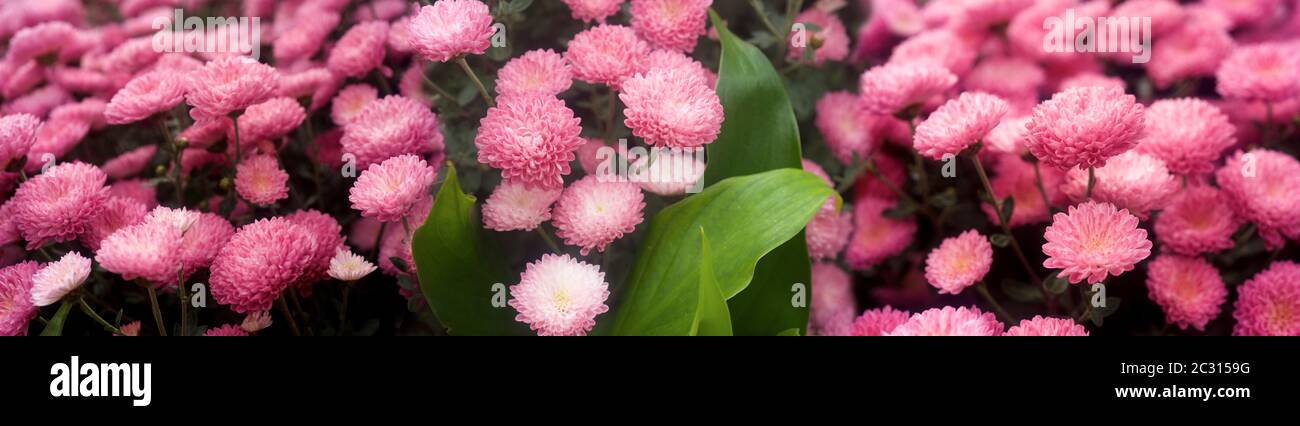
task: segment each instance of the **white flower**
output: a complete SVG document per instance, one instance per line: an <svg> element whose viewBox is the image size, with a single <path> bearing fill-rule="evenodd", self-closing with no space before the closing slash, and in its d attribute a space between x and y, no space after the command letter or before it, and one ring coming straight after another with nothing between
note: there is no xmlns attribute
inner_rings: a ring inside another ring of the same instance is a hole
<svg viewBox="0 0 1300 426"><path fill-rule="evenodd" d="M339 249L331 260L328 272L330 276L341 281L348 282L359 280L375 270L376 266L366 260L362 257L345 249Z"/></svg>
<svg viewBox="0 0 1300 426"><path fill-rule="evenodd" d="M58 301L81 285L89 275L92 261L76 252L69 252L56 262L49 263L33 275L32 279L31 302L37 306L48 306Z"/></svg>

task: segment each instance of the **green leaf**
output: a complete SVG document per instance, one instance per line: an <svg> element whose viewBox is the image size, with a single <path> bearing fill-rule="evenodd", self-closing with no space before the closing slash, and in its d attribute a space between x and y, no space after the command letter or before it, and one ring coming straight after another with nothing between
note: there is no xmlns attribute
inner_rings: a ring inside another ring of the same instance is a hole
<svg viewBox="0 0 1300 426"><path fill-rule="evenodd" d="M1094 307L1089 316L1090 320L1099 327L1103 325L1104 319L1114 314L1120 305L1121 301L1120 297L1106 297L1106 307Z"/></svg>
<svg viewBox="0 0 1300 426"><path fill-rule="evenodd" d="M1006 247L1010 242L1011 237L1006 234L998 233L999 234L994 234L989 237L991 244L999 248Z"/></svg>
<svg viewBox="0 0 1300 426"><path fill-rule="evenodd" d="M73 305L70 301L64 300L54 316L48 322L40 334L42 336L61 336L64 325Z"/></svg>
<svg viewBox="0 0 1300 426"><path fill-rule="evenodd" d="M1045 278L1042 284L1044 289L1048 292L1055 295L1063 294L1068 288L1069 284L1067 280L1058 276L1060 271L1054 271Z"/></svg>
<svg viewBox="0 0 1300 426"><path fill-rule="evenodd" d="M699 293L699 303L694 326L695 330L694 335L705 336L732 336L732 326L726 300L718 285L713 269L713 265L708 240L702 226L700 232L701 241Z"/></svg>
<svg viewBox="0 0 1300 426"><path fill-rule="evenodd" d="M422 293L440 322L447 327L450 334L461 335L488 335L521 334L521 328L513 319L513 309L493 306L493 285L507 280L506 268L499 263L501 251L491 248L480 234L482 227L473 215L475 208L475 199L462 191L458 183L455 167L449 163L446 178L423 225L416 229L412 245L412 251Z"/></svg>
<svg viewBox="0 0 1300 426"><path fill-rule="evenodd" d="M1001 282L1002 291L1014 300L1024 303L1031 303L1038 302L1043 300L1043 293L1033 286L1027 283L1011 279L1006 279Z"/></svg>
<svg viewBox="0 0 1300 426"><path fill-rule="evenodd" d="M801 169L801 152L798 125L784 83L764 54L759 49L742 41L730 31L715 11L710 10L710 18L718 33L722 49L717 90L726 117L717 140L706 147L710 165L705 170L705 184L711 186L729 178L785 168ZM769 253L754 268L754 280L745 291L728 300L735 335L774 335L792 328L803 331L807 324L808 308L791 309L789 288L794 283L810 283L811 266L803 233L798 231ZM770 213L764 212L754 216L735 216L731 217L768 217ZM731 253L715 244L714 249L721 253ZM721 234L709 228L710 234L717 238Z"/></svg>
<svg viewBox="0 0 1300 426"><path fill-rule="evenodd" d="M1014 198L1009 196L1003 200L1001 206L1001 210L999 213L1002 223L1006 223L1009 224L1013 213L1015 208Z"/></svg>
<svg viewBox="0 0 1300 426"><path fill-rule="evenodd" d="M784 330L778 333L777 332L777 336L800 336L800 329L796 328L792 328L790 329Z"/></svg>
<svg viewBox="0 0 1300 426"><path fill-rule="evenodd" d="M806 324L806 308L796 308L790 301L789 285L799 281L771 282L752 280L765 277L758 261L779 246L797 236L834 191L816 176L798 169L781 169L753 175L727 179L662 210L651 222L625 286L625 292L611 329L614 335L689 335L694 329L696 315L699 310L703 239L700 228L709 234L709 251L724 254L707 260L723 298L733 301L743 294L755 294L753 286L760 282L779 286L780 293L763 302L765 316L780 318L802 315ZM736 332L741 330L735 315L737 305L728 303ZM792 327L771 330L767 335L772 335ZM778 322L760 323L769 328ZM800 259L808 266L807 254Z"/></svg>

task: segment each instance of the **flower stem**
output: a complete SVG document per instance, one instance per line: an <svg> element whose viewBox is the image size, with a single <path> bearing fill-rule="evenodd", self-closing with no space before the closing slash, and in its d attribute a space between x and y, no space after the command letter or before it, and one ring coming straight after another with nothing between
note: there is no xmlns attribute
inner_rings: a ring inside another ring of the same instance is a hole
<svg viewBox="0 0 1300 426"><path fill-rule="evenodd" d="M96 313L84 300L85 299L78 298L78 304L83 312L102 326L105 330L118 335L123 333L116 327L109 323Z"/></svg>
<svg viewBox="0 0 1300 426"><path fill-rule="evenodd" d="M992 296L984 282L982 281L976 284L976 290L994 310L1003 320L1010 324L1015 324L1015 318L1010 315Z"/></svg>
<svg viewBox="0 0 1300 426"><path fill-rule="evenodd" d="M460 56L456 60L457 63L473 82L487 103L489 107L495 106L495 102L480 79L478 77L469 65L464 56Z"/></svg>
<svg viewBox="0 0 1300 426"><path fill-rule="evenodd" d="M618 113L617 109L618 99L618 91L611 87L609 91L609 94L607 102L607 113L606 132L605 139L611 144L615 142L613 135L614 135L614 129Z"/></svg>
<svg viewBox="0 0 1300 426"><path fill-rule="evenodd" d="M289 309L284 296L282 295L277 301L278 306L290 327L293 336L301 336L300 330L296 321L292 313Z"/></svg>
<svg viewBox="0 0 1300 426"><path fill-rule="evenodd" d="M1090 201L1095 184L1096 183L1095 168L1090 166L1088 169L1088 178L1085 196L1085 199Z"/></svg>
<svg viewBox="0 0 1300 426"><path fill-rule="evenodd" d="M558 244L550 234L543 226L539 225L536 229L536 231L542 238L550 248L555 254L559 254L563 253L563 252Z"/></svg>
<svg viewBox="0 0 1300 426"><path fill-rule="evenodd" d="M156 326L161 336L166 336L168 335L164 324L155 289L152 285L145 284Z"/></svg>
<svg viewBox="0 0 1300 426"><path fill-rule="evenodd" d="M1048 213L1049 217L1055 212L1055 210L1045 189L1039 164L1037 161L1032 162L1035 175L1035 183L1038 191L1043 201L1045 207Z"/></svg>
<svg viewBox="0 0 1300 426"><path fill-rule="evenodd" d="M1002 215L1002 203L998 200L985 171L979 158L978 151L970 156L975 166L977 173L984 188L988 195L996 216L998 217L998 222L1003 232L1007 235L1010 245L1017 256L1020 262L1032 281L1038 283L1042 281L1028 261L1017 240L1012 233L1009 225Z"/></svg>
<svg viewBox="0 0 1300 426"><path fill-rule="evenodd" d="M180 300L180 330L179 335L184 336L188 334L188 328L189 304L190 302L185 283L184 273L183 270L178 270L178 293Z"/></svg>
<svg viewBox="0 0 1300 426"><path fill-rule="evenodd" d="M352 282L343 282L341 290L341 305L339 315L339 334L341 334L346 324L346 320L349 303Z"/></svg>

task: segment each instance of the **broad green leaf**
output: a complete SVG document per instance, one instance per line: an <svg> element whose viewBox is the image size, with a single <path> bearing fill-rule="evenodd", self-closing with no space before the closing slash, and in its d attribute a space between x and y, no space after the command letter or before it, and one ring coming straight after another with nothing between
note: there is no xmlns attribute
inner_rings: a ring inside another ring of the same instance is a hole
<svg viewBox="0 0 1300 426"><path fill-rule="evenodd" d="M56 313L48 322L40 334L42 336L61 336L64 325L74 303L64 300L56 312Z"/></svg>
<svg viewBox="0 0 1300 426"><path fill-rule="evenodd" d="M500 262L499 251L488 247L481 234L482 227L474 217L475 199L461 191L454 165L449 163L447 174L425 223L415 231L412 250L421 290L440 323L447 327L451 335L489 335L520 334L521 328L513 319L513 310L507 306L493 306L494 284L505 283L506 269Z"/></svg>
<svg viewBox="0 0 1300 426"><path fill-rule="evenodd" d="M728 178L749 175L776 169L801 167L801 152L798 125L783 80L760 50L744 42L729 30L716 12L710 10L710 16L717 31L722 48L717 89L726 116L718 139L707 146L709 164L705 172L705 185L713 185ZM738 335L775 335L794 327L803 335L809 318L807 308L793 308L789 300L791 283L810 283L811 269L804 234L800 232L786 240L758 263L754 278L746 291L728 300L734 333ZM770 213L764 212L754 217L764 217ZM714 246L719 253L729 253ZM712 229L710 235L717 235Z"/></svg>
<svg viewBox="0 0 1300 426"><path fill-rule="evenodd" d="M689 335L693 331L699 306L699 289L702 253L702 228L709 236L709 250L720 255L709 259L718 288L725 299L735 300L739 295L752 294L751 280L763 270L754 268L760 259L801 232L827 198L835 193L815 175L797 169L781 169L748 176L727 179L663 210L653 218L625 286L625 292L611 329L614 335ZM787 311L797 310L790 304L789 285L804 280L780 283L780 304L773 303L766 315L777 317L791 315ZM734 314L736 305L730 304L733 328L737 325ZM791 326L767 333L774 335ZM806 253L802 260L807 265Z"/></svg>
<svg viewBox="0 0 1300 426"><path fill-rule="evenodd" d="M699 293L699 306L696 316L695 335L704 336L732 336L732 326L726 300L719 287L712 267L712 254L710 253L708 240L702 227L700 229L701 243Z"/></svg>

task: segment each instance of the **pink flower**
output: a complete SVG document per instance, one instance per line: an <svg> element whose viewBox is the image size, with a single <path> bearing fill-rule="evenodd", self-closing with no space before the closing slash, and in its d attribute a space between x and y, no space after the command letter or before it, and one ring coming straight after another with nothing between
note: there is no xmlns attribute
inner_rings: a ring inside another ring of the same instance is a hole
<svg viewBox="0 0 1300 426"><path fill-rule="evenodd" d="M28 261L0 268L0 336L22 336L27 334L28 323L38 315L39 310L31 301L32 277L41 267L40 263L32 261Z"/></svg>
<svg viewBox="0 0 1300 426"><path fill-rule="evenodd" d="M204 332L203 336L235 337L249 336L248 332L242 329L241 325L231 324L225 325L209 329Z"/></svg>
<svg viewBox="0 0 1300 426"><path fill-rule="evenodd" d="M363 171L350 191L349 199L353 208L361 212L363 216L374 218L383 222L392 222L400 220L409 213L416 202L429 195L430 189L436 178L436 170L418 157L409 154L394 157Z"/></svg>
<svg viewBox="0 0 1300 426"><path fill-rule="evenodd" d="M974 64L978 43L964 38L953 31L940 29L923 32L912 37L895 47L889 59L889 63L926 63L943 67L955 75L961 76L967 73Z"/></svg>
<svg viewBox="0 0 1300 426"><path fill-rule="evenodd" d="M1300 336L1300 265L1290 261L1280 261L1274 263L1238 287L1238 297L1234 305L1233 317L1237 322L1233 330L1233 335L1244 336Z"/></svg>
<svg viewBox="0 0 1300 426"><path fill-rule="evenodd" d="M854 232L849 241L845 255L845 263L854 270L865 270L891 257L900 253L910 245L917 230L917 225L914 218L895 219L884 216L884 211L893 207L893 202L875 198L857 199L854 211Z"/></svg>
<svg viewBox="0 0 1300 426"><path fill-rule="evenodd" d="M1216 177L1226 199L1238 216L1257 225L1259 234L1271 250L1281 247L1286 243L1282 238L1300 239L1300 215L1296 214L1300 209L1300 161L1284 153L1265 149L1257 149L1247 152L1237 152L1216 172Z"/></svg>
<svg viewBox="0 0 1300 426"><path fill-rule="evenodd" d="M1190 78L1211 76L1215 74L1224 58L1230 55L1234 46L1233 39L1225 29L1194 21L1165 36L1161 37L1152 50L1150 60L1145 64L1148 74L1157 88L1167 88L1179 81Z"/></svg>
<svg viewBox="0 0 1300 426"><path fill-rule="evenodd" d="M912 315L910 319L893 330L887 335L894 336L997 336L1002 335L1005 327L992 313L985 313L974 307L967 307L954 308L950 306L942 308L933 308L917 314Z"/></svg>
<svg viewBox="0 0 1300 426"><path fill-rule="evenodd" d="M956 156L968 147L979 142L997 125L1008 110L1008 104L1003 100L995 96L978 92L965 92L959 97L942 105L917 127L914 145L920 154L932 159L939 160L949 155Z"/></svg>
<svg viewBox="0 0 1300 426"><path fill-rule="evenodd" d="M501 232L519 230L532 230L551 218L551 205L561 197L562 188L530 188L525 185L507 181L496 187L483 206L482 211L484 227Z"/></svg>
<svg viewBox="0 0 1300 426"><path fill-rule="evenodd" d="M1264 102L1281 102L1300 96L1300 48L1283 44L1270 43L1239 47L1233 50L1220 66L1216 75L1218 93L1226 98L1237 100Z"/></svg>
<svg viewBox="0 0 1300 426"><path fill-rule="evenodd" d="M330 70L347 77L360 77L377 68L381 67L384 58L387 35L390 29L389 23L382 21L368 21L354 26L347 31L330 52L327 61L327 65Z"/></svg>
<svg viewBox="0 0 1300 426"><path fill-rule="evenodd" d="M238 118L239 141L242 146L249 146L257 142L268 141L274 141L288 134L299 127L305 119L307 111L295 100L284 97L276 97L251 106ZM233 129L228 139L233 139Z"/></svg>
<svg viewBox="0 0 1300 426"><path fill-rule="evenodd" d="M958 294L963 290L981 281L991 267L993 254L992 247L987 238L975 230L968 230L958 236L945 239L939 247L929 253L926 260L925 275L928 282L939 290L939 294Z"/></svg>
<svg viewBox="0 0 1300 426"><path fill-rule="evenodd" d="M957 83L957 77L943 67L928 63L897 63L891 62L884 65L874 67L865 72L860 79L860 91L864 109L875 114L888 115L896 115L910 109L916 108L946 91Z"/></svg>
<svg viewBox="0 0 1300 426"><path fill-rule="evenodd" d="M986 58L980 61L963 80L962 84L966 90L987 92L1005 99L1018 99L1031 98L1036 104L1039 90L1045 83L1047 75L1038 64L1025 58L1013 56L999 56Z"/></svg>
<svg viewBox="0 0 1300 426"><path fill-rule="evenodd" d="M1193 176L1211 173L1214 169L1214 163L1221 157L1224 150L1236 144L1235 128L1218 108L1207 102L1194 98L1158 100L1147 108L1145 116L1146 136L1137 147L1137 151L1155 156L1164 162L1172 173L1185 176Z"/></svg>
<svg viewBox="0 0 1300 426"><path fill-rule="evenodd" d="M713 72L704 67L700 62L681 52L670 50L665 50L659 49L650 53L648 60L647 71L655 69L666 68L673 68L697 74L705 82L708 87L712 88L716 87L718 76Z"/></svg>
<svg viewBox="0 0 1300 426"><path fill-rule="evenodd" d="M20 64L34 59L44 65L52 64L75 57L72 46L69 42L77 37L77 29L65 22L48 22L20 29L9 42L5 61L14 64Z"/></svg>
<svg viewBox="0 0 1300 426"><path fill-rule="evenodd" d="M1206 0L1202 3L1215 11L1224 15L1233 23L1239 25L1253 24L1274 17L1279 7L1280 0L1258 0L1246 1L1224 0Z"/></svg>
<svg viewBox="0 0 1300 426"><path fill-rule="evenodd" d="M369 103L351 122L344 126L344 135L340 142L343 148L343 152L355 155L358 169L362 170L392 157L407 154L422 154L443 151L443 136L440 132L438 118L432 111L416 101L400 96L389 96Z"/></svg>
<svg viewBox="0 0 1300 426"><path fill-rule="evenodd" d="M424 69L420 60L415 60L408 68L402 72L398 84L398 90L401 95L408 98L413 99L430 108L434 106L434 98L439 95L432 93L425 83ZM498 86L500 83L500 77L498 77Z"/></svg>
<svg viewBox="0 0 1300 426"><path fill-rule="evenodd" d="M20 97L9 101L0 108L0 113L7 114L20 114L25 113L44 118L53 109L68 103L73 100L70 94L59 86L47 85Z"/></svg>
<svg viewBox="0 0 1300 426"><path fill-rule="evenodd" d="M636 159L629 167L628 178L637 183L644 191L666 197L682 195L697 187L704 174L706 166L701 159L704 153L701 147L691 149L668 149L652 150L650 154ZM598 173L599 165L595 169Z"/></svg>
<svg viewBox="0 0 1300 426"><path fill-rule="evenodd" d="M45 265L32 276L31 303L36 306L40 307L52 305L60 300L66 295L79 288L89 275L91 267L91 260L76 252L69 252L58 260Z"/></svg>
<svg viewBox="0 0 1300 426"><path fill-rule="evenodd" d="M799 14L795 21L796 23L808 25L804 38L805 44L815 47L812 57L813 63L819 66L827 61L842 61L848 57L850 41L844 25L837 16L815 7L806 10ZM793 61L800 61L804 55L805 46L795 44L792 39L787 58ZM820 29L812 32L812 25ZM796 35L792 31L792 37Z"/></svg>
<svg viewBox="0 0 1300 426"><path fill-rule="evenodd" d="M889 201L896 201L899 197L890 186L897 188L905 184L907 179L904 167L898 160L891 156L882 154L872 156L873 163L884 180L876 178L872 173L863 173L853 185L854 199L859 200L870 198Z"/></svg>
<svg viewBox="0 0 1300 426"><path fill-rule="evenodd" d="M144 221L123 227L112 233L100 243L95 259L104 269L119 275L126 280L142 279L157 286L161 286L177 282L177 275L181 268L181 246L184 230L164 220L151 220L147 217Z"/></svg>
<svg viewBox="0 0 1300 426"><path fill-rule="evenodd" d="M107 102L97 98L86 98L79 102L60 105L50 111L49 121L67 122L72 120L86 122L90 124L91 128L96 130L101 129L107 125L104 115L107 106Z"/></svg>
<svg viewBox="0 0 1300 426"><path fill-rule="evenodd" d="M368 261L363 257L352 252L344 248L338 248L334 256L329 261L328 275L333 278L345 282L354 282L363 278L376 270L376 266Z"/></svg>
<svg viewBox="0 0 1300 426"><path fill-rule="evenodd" d="M1018 325L1010 327L1004 335L1007 336L1088 336L1089 334L1083 326L1076 323L1072 320L1064 318L1058 318L1036 316L1029 320L1022 320Z"/></svg>
<svg viewBox="0 0 1300 426"><path fill-rule="evenodd" d="M221 249L234 234L235 230L228 220L213 213L201 213L196 216L192 223L184 230L179 249L181 272L187 277L194 275L198 270L209 267Z"/></svg>
<svg viewBox="0 0 1300 426"><path fill-rule="evenodd" d="M570 173L569 163L574 159L574 152L584 142L579 136L581 130L580 121L562 100L548 96L523 96L505 98L496 106L489 109L485 118L481 120L479 130L474 142L478 149L478 161L501 170L503 179L514 180L526 185L549 188L562 186L564 176Z"/></svg>
<svg viewBox="0 0 1300 426"><path fill-rule="evenodd" d="M618 12L625 0L562 0L571 10L572 17L575 19L590 22L602 22L608 17Z"/></svg>
<svg viewBox="0 0 1300 426"><path fill-rule="evenodd" d="M1141 104L1136 103L1135 97L1115 88L1091 86L1069 89L1057 94L1034 109L1032 118L1027 127L1028 133L1027 146L1034 156L1047 165L1061 169L1097 167L1104 166L1107 160L1136 146L1144 135L1144 110Z"/></svg>
<svg viewBox="0 0 1300 426"><path fill-rule="evenodd" d="M180 132L176 138L187 140L191 146L201 147L205 148L225 139L227 129L232 125L231 119L224 117L213 117L197 120L190 126Z"/></svg>
<svg viewBox="0 0 1300 426"><path fill-rule="evenodd" d="M337 125L344 126L350 123L369 105L378 99L378 90L368 84L361 83L350 85L341 89L333 99L331 110L331 118Z"/></svg>
<svg viewBox="0 0 1300 426"><path fill-rule="evenodd" d="M319 211L309 209L297 211L284 218L290 222L307 231L314 243L315 249L303 277L294 283L299 292L305 296L311 296L313 292L312 285L325 279L331 266L331 261L339 250L344 248L341 225L333 217Z"/></svg>
<svg viewBox="0 0 1300 426"><path fill-rule="evenodd" d="M1134 268L1135 264L1149 256L1152 245L1148 239L1146 230L1139 228L1137 217L1108 203L1090 202L1069 207L1068 213L1057 213L1053 219L1053 223L1045 229L1043 251L1048 257L1043 263L1044 268L1061 269L1060 275L1067 278L1072 283L1079 283L1086 278L1089 284L1101 282L1109 275L1117 276Z"/></svg>
<svg viewBox="0 0 1300 426"><path fill-rule="evenodd" d="M1025 142L1027 132L1025 125L1030 121L1030 117L1026 115L1009 118L1005 118L986 135L984 139L987 150L982 152L997 154L1010 154L1016 156L1028 154Z"/></svg>
<svg viewBox="0 0 1300 426"><path fill-rule="evenodd" d="M605 302L610 295L604 273L597 266L581 262L567 255L546 254L538 261L529 263L520 278L520 283L510 287L511 298L507 304L519 312L515 320L526 324L540 336L573 336L586 335L595 326L595 317L609 310Z"/></svg>
<svg viewBox="0 0 1300 426"><path fill-rule="evenodd" d="M137 37L126 41L115 47L109 52L90 64L92 69L113 73L134 73L143 70L159 61L161 57L167 56L153 48L153 37ZM166 43L171 43L170 38L166 38Z"/></svg>
<svg viewBox="0 0 1300 426"><path fill-rule="evenodd" d="M314 111L324 106L336 92L343 80L327 69L321 68L313 68L307 70L282 76L276 96L291 98L307 104L309 110Z"/></svg>
<svg viewBox="0 0 1300 426"><path fill-rule="evenodd" d="M1049 206L1066 203L1066 196L1058 189L1064 173L1051 168L1039 168L1047 201L1039 190L1035 173L1032 165L1016 156L1004 155L999 157L994 168L994 176L990 180L995 196L999 199L1010 197L1014 198L1015 207L1009 222L1009 226L1016 227L1044 222L1050 219ZM997 222L998 218L991 206L985 204L981 206L991 222Z"/></svg>
<svg viewBox="0 0 1300 426"><path fill-rule="evenodd" d="M33 173L45 166L45 159L47 153L57 159L63 157L70 152L83 140L90 130L90 123L73 118L65 118L59 121L47 121L38 131L36 140L27 155L26 171Z"/></svg>
<svg viewBox="0 0 1300 426"><path fill-rule="evenodd" d="M158 145L143 145L106 161L102 168L105 173L111 178L116 179L125 179L140 174L153 158L157 150Z"/></svg>
<svg viewBox="0 0 1300 426"><path fill-rule="evenodd" d="M498 73L496 89L501 96L526 95L543 95L554 96L568 89L572 83L572 72L568 63L563 56L549 49L530 51L507 62Z"/></svg>
<svg viewBox="0 0 1300 426"><path fill-rule="evenodd" d="M642 138L650 145L660 145L673 148L690 148L702 146L713 142L720 132L724 116L720 100L716 92L699 78L698 74L675 69L656 69L626 80L620 98L626 104L624 123L631 129L633 134Z"/></svg>
<svg viewBox="0 0 1300 426"><path fill-rule="evenodd" d="M624 26L602 24L586 30L574 36L564 55L571 65L575 78L589 83L607 85L616 90L620 88L623 81L647 69L647 59L652 49L647 43L639 38L632 29Z"/></svg>
<svg viewBox="0 0 1300 426"><path fill-rule="evenodd" d="M889 306L882 308L866 310L854 321L850 330L850 336L885 336L910 319L911 313L904 310L897 310Z"/></svg>
<svg viewBox="0 0 1300 426"><path fill-rule="evenodd" d="M325 40L338 25L341 18L338 12L324 10L319 7L306 5L297 9L293 23L286 31L280 32L273 42L272 47L272 53L277 63L289 63L293 61L312 57L319 51Z"/></svg>
<svg viewBox="0 0 1300 426"><path fill-rule="evenodd" d="M845 336L850 334L857 311L857 305L853 290L853 284L850 276L833 263L819 262L813 264L811 271L812 291L808 331L808 335L833 336Z"/></svg>
<svg viewBox="0 0 1300 426"><path fill-rule="evenodd" d="M10 202L14 204L12 212L17 228L27 242L27 250L34 250L50 242L68 241L89 230L93 220L100 212L108 197L105 185L107 177L98 167L79 162L59 164L21 184Z"/></svg>
<svg viewBox="0 0 1300 426"><path fill-rule="evenodd" d="M843 249L847 242L852 230L852 212L840 212L835 200L832 196L826 200L822 207L809 223L806 232L807 247L810 257L815 260L835 259ZM802 163L804 170L818 176L830 187L834 185L824 170L814 162L804 159Z"/></svg>
<svg viewBox="0 0 1300 426"><path fill-rule="evenodd" d="M211 266L210 289L212 295L218 303L229 306L237 313L268 311L284 289L301 278L311 264L311 260L316 248L314 240L308 231L282 218L262 219L242 227L236 233L220 251Z"/></svg>
<svg viewBox="0 0 1300 426"><path fill-rule="evenodd" d="M871 129L871 124L876 118L864 108L861 99L856 95L846 91L834 91L826 94L817 102L815 124L833 153L843 164L853 164L855 154L859 160L864 159L874 149L875 143Z"/></svg>
<svg viewBox="0 0 1300 426"><path fill-rule="evenodd" d="M117 336L131 336L138 337L141 330L142 325L141 321L135 321L122 325L118 330L122 333Z"/></svg>
<svg viewBox="0 0 1300 426"><path fill-rule="evenodd" d="M1155 220L1154 229L1158 241L1164 250L1189 256L1195 256L1229 249L1234 246L1233 236L1241 221L1235 216L1224 195L1217 189L1207 186L1186 188Z"/></svg>
<svg viewBox="0 0 1300 426"><path fill-rule="evenodd" d="M144 219L149 207L137 200L131 198L114 196L109 198L104 204L104 210L91 221L90 228L79 236L80 241L89 249L95 252L99 250L102 241L119 229L138 223Z"/></svg>
<svg viewBox="0 0 1300 426"><path fill-rule="evenodd" d="M693 50L699 37L706 33L707 11L713 0L632 0L631 5L632 18L631 23L637 34L655 47L686 52Z"/></svg>
<svg viewBox="0 0 1300 426"><path fill-rule="evenodd" d="M30 114L17 114L13 115L6 115L0 118L0 165L4 165L15 159L25 156L36 141L37 134L42 124L40 119Z"/></svg>
<svg viewBox="0 0 1300 426"><path fill-rule="evenodd" d="M108 124L128 124L143 120L161 112L169 111L184 99L185 91L185 82L174 73L163 71L157 71L139 75L131 80L124 88L113 95L104 112Z"/></svg>
<svg viewBox="0 0 1300 426"><path fill-rule="evenodd" d="M588 175L567 187L553 208L553 223L557 230L557 235L567 244L581 248L581 252L584 256L593 249L603 252L610 243L635 230L636 225L642 222L645 205L643 194L637 185L629 182L602 182L594 175Z"/></svg>
<svg viewBox="0 0 1300 426"><path fill-rule="evenodd" d="M224 116L241 113L244 109L267 100L274 95L279 83L279 74L274 68L245 57L235 56L227 56L207 63L200 69L189 75L186 98L189 104L195 108L200 115L213 116Z"/></svg>
<svg viewBox="0 0 1300 426"><path fill-rule="evenodd" d="M1180 189L1180 183L1169 171L1160 160L1152 156L1133 151L1129 151L1111 159L1105 166L1095 169L1095 180L1091 194L1092 200L1114 204L1117 208L1126 209L1142 219L1148 218L1150 211L1162 209ZM1072 169L1066 173L1065 181L1061 184L1061 191L1077 202L1087 199L1088 170Z"/></svg>
<svg viewBox="0 0 1300 426"><path fill-rule="evenodd" d="M241 197L256 205L263 206L269 206L280 200L288 198L288 174L279 165L275 157L263 155L247 159L238 165L234 183L237 191Z"/></svg>
<svg viewBox="0 0 1300 426"><path fill-rule="evenodd" d="M1146 283L1151 300L1160 305L1165 314L1167 324L1177 324L1181 328L1194 327L1199 330L1204 330L1206 324L1220 314L1220 306L1226 302L1228 291L1217 269L1204 259L1197 257L1187 257L1176 255L1160 255L1148 264L1148 275Z"/></svg>
<svg viewBox="0 0 1300 426"><path fill-rule="evenodd" d="M108 194L111 197L116 197L129 198L137 201L145 205L149 210L158 205L156 188L143 179L128 179L119 181L109 185Z"/></svg>
<svg viewBox="0 0 1300 426"><path fill-rule="evenodd" d="M440 0L429 6L422 7L418 15L410 20L408 27L412 49L427 60L441 62L446 62L459 56L468 54L481 55L490 47L490 40L495 32L491 14L487 5L477 0Z"/></svg>

